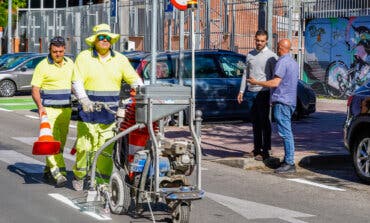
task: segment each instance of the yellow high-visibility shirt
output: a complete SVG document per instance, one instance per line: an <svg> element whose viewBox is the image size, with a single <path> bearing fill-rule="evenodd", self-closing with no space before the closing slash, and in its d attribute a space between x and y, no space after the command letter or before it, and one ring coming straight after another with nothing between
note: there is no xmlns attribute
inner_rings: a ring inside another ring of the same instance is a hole
<svg viewBox="0 0 370 223"><path fill-rule="evenodd" d="M71 89L71 81L74 64L72 60L65 56L62 65L54 63L52 59L49 56L43 60L36 66L31 83L32 86L38 87L44 90L54 90L67 89Z"/></svg>
<svg viewBox="0 0 370 223"><path fill-rule="evenodd" d="M112 50L111 51L110 59L109 57L106 61L101 61L96 51L92 48L81 52L77 57L75 62L75 66L72 77L72 81L81 81L84 85L85 90L98 91L120 91L121 85L122 80L131 85L136 82L140 78L126 57L120 53Z"/></svg>

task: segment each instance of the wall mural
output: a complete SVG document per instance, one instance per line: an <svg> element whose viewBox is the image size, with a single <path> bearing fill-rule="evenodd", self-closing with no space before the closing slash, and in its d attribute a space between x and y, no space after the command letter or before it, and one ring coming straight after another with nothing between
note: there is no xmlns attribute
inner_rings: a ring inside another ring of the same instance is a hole
<svg viewBox="0 0 370 223"><path fill-rule="evenodd" d="M311 20L306 24L305 37L305 58L303 79L306 83L310 84L315 91L319 94L328 95L337 98L345 98L370 78L370 16L362 17L338 18L316 19Z"/></svg>

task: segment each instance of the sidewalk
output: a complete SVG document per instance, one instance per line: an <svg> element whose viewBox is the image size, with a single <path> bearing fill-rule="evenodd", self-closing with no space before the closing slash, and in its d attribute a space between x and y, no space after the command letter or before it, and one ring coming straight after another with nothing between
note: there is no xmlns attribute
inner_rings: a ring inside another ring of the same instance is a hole
<svg viewBox="0 0 370 223"><path fill-rule="evenodd" d="M308 117L292 123L293 132L295 140L295 160L296 164L304 162L305 166L317 162L340 162L344 155L348 156L348 153L343 144L343 135L342 130L346 115L346 101L342 100L318 99L316 106L316 112L312 114ZM202 127L202 148L204 153L203 160L213 161L232 166L247 169L255 168L265 166L263 162L256 161L252 158L244 158L242 154L253 150L253 140L252 127L251 123L247 123L225 124L221 123L211 124L204 123ZM278 158L282 159L284 155L284 151L281 140L277 133L275 124L273 122L272 129L272 156ZM190 134L187 127L180 128L178 127L166 127L166 136L171 138L182 137L190 138Z"/></svg>

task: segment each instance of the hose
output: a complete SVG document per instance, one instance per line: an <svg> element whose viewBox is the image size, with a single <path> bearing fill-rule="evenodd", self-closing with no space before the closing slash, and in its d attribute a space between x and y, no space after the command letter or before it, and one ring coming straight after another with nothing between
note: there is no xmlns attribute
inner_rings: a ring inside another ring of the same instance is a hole
<svg viewBox="0 0 370 223"><path fill-rule="evenodd" d="M151 156L152 155L148 154L144 167L141 177L140 181L138 197L138 203L142 203L142 199L139 195L140 192L144 191L147 177L149 170L149 169L151 162ZM151 143L147 143L150 144L151 146Z"/></svg>
<svg viewBox="0 0 370 223"><path fill-rule="evenodd" d="M143 124L136 124L125 130L121 132L106 142L96 151L92 165L91 171L91 175L90 190L94 190L95 186L95 178L96 172L95 174L97 160L99 156L107 147L118 139L137 129L145 127L145 125Z"/></svg>

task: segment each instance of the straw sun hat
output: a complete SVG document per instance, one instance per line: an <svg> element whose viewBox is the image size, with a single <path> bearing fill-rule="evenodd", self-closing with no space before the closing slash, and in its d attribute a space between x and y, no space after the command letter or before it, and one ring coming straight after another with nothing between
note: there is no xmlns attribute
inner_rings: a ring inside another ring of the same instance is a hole
<svg viewBox="0 0 370 223"><path fill-rule="evenodd" d="M105 35L111 37L111 39L110 43L112 44L116 43L119 39L119 34L112 33L111 30L110 26L107 24L100 24L95 26L94 26L92 30L93 31L93 35L85 39L87 45L92 46L93 46L96 39L98 35Z"/></svg>

